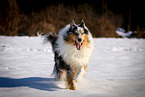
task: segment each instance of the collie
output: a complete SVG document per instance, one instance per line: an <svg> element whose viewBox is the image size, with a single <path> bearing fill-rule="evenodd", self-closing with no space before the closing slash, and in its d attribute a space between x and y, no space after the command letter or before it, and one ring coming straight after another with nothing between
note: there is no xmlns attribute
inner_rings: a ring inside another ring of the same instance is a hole
<svg viewBox="0 0 145 97"><path fill-rule="evenodd" d="M77 82L86 74L87 70L87 65L93 49L93 39L91 34L87 27L86 28L85 23L82 19L82 22L78 25L75 24L74 20L69 24L64 27L64 28L59 31L58 35L55 33L49 33L45 35L44 36L44 40L45 42L49 41L51 43L54 54L55 63L54 68L54 70L53 70L56 76L56 78L61 80L64 79L66 83L66 88L68 88L72 90L76 90L75 81Z"/></svg>

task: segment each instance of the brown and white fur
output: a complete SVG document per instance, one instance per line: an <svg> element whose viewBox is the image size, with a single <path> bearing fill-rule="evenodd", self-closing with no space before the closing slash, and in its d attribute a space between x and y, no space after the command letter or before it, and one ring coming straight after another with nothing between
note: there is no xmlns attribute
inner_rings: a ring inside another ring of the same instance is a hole
<svg viewBox="0 0 145 97"><path fill-rule="evenodd" d="M53 50L55 57L54 55L55 63L54 68L54 72L56 75L57 79L62 79L62 76L65 76L66 86L68 88L72 90L76 90L75 81L77 82L86 74L87 70L87 65L89 61L89 59L92 53L93 47L93 39L91 34L87 27L86 27L84 22L82 19L82 22L78 25L75 24L74 20L69 24L64 27L64 28L59 31L58 35L54 33L49 33L45 35L45 41L50 41L50 42L52 45Z"/></svg>

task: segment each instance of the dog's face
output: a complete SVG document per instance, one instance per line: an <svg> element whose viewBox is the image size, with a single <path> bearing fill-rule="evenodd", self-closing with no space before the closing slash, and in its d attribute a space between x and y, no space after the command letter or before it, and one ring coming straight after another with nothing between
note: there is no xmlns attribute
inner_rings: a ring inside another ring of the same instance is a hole
<svg viewBox="0 0 145 97"><path fill-rule="evenodd" d="M67 36L65 37L64 38L65 42L69 44L72 44L76 46L77 50L81 50L82 46L87 44L88 40L87 41L88 30L86 29L84 21L82 20L81 24L77 25L75 24L74 19L70 24L70 28L67 32Z"/></svg>

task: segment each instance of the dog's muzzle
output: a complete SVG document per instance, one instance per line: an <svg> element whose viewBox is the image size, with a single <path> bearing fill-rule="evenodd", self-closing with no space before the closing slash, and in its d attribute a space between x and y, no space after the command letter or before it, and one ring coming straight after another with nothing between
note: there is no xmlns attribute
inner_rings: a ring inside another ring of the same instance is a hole
<svg viewBox="0 0 145 97"><path fill-rule="evenodd" d="M75 42L77 50L80 50L82 46L82 39L80 38L77 39L79 40L75 40Z"/></svg>

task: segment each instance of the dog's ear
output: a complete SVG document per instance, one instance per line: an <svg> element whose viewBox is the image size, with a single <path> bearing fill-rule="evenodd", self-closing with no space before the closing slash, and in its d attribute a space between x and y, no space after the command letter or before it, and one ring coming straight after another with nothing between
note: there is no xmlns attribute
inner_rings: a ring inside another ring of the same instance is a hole
<svg viewBox="0 0 145 97"><path fill-rule="evenodd" d="M72 22L70 24L70 28L72 28L76 27L75 21L73 19Z"/></svg>
<svg viewBox="0 0 145 97"><path fill-rule="evenodd" d="M85 22L82 20L81 24L78 26L82 27L85 27Z"/></svg>

